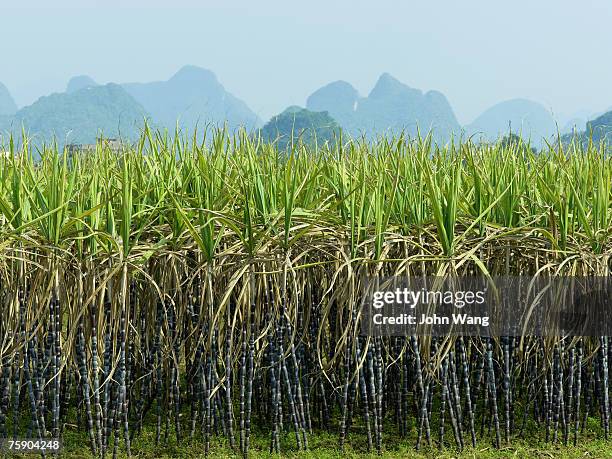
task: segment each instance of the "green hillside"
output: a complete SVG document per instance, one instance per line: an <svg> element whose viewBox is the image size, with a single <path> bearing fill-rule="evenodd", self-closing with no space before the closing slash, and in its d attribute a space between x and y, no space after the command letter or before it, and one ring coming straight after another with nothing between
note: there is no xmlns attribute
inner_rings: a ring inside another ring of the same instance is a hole
<svg viewBox="0 0 612 459"><path fill-rule="evenodd" d="M280 114L272 118L261 130L262 136L267 142L276 142L279 149L284 150L292 143L296 144L300 143L312 146L316 144L322 145L326 142L333 142L335 138L340 132L340 127L336 121L326 112L315 112L295 106L288 108Z"/></svg>
<svg viewBox="0 0 612 459"><path fill-rule="evenodd" d="M595 142L606 141L611 144L612 140L612 110L600 116L593 120L588 122L587 125L585 134L588 136L592 133L592 137Z"/></svg>
<svg viewBox="0 0 612 459"><path fill-rule="evenodd" d="M56 139L60 145L67 143L94 143L98 135L102 134L107 137L120 137L126 139L134 139L139 135L141 126L146 115L145 109L122 88L114 83L103 86L89 87L70 93L58 93L42 97L33 104L20 110L13 116L0 121L0 129L4 134L11 133L20 136L22 125L35 142L49 142Z"/></svg>

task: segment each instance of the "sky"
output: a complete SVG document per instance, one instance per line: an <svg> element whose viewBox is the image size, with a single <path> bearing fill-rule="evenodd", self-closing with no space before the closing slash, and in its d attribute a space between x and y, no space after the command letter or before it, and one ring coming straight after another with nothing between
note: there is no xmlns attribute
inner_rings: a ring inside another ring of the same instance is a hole
<svg viewBox="0 0 612 459"><path fill-rule="evenodd" d="M85 73L100 83L167 80L183 65L192 64L212 70L227 90L243 100L264 120L292 105L305 105L309 93L334 80L347 80L365 97L382 72L387 72L411 87L444 92L461 123L466 125L494 103L518 97L539 101L561 121L579 113L583 116L605 110L612 105L612 3L608 0L435 0L427 1L405 0L258 0L123 0L20 0L17 6L0 6L0 81L6 85L19 106L28 105L44 94L63 91L70 77Z"/></svg>

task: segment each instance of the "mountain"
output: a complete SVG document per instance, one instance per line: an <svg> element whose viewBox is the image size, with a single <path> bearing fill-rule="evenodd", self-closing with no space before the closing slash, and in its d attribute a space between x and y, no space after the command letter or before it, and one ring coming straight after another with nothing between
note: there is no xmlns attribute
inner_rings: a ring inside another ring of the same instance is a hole
<svg viewBox="0 0 612 459"><path fill-rule="evenodd" d="M358 131L360 127L356 110L360 96L357 90L347 82L343 81L335 81L317 90L308 97L306 105L307 109L313 112L320 112L327 111L347 132L352 133Z"/></svg>
<svg viewBox="0 0 612 459"><path fill-rule="evenodd" d="M340 127L336 121L325 111L319 112L315 112L296 106L291 106L265 124L261 130L261 134L264 139L269 142L276 142L279 149L284 151L292 142L295 144L299 142L310 145L314 144L321 145L327 142L333 142L335 138L340 132Z"/></svg>
<svg viewBox="0 0 612 459"><path fill-rule="evenodd" d="M536 102L524 99L513 99L496 104L488 109L469 125L465 127L466 135L480 137L490 141L496 140L511 131L520 135L526 139L530 138L533 144L538 146L542 145L544 139L549 139L557 134L557 126L550 112L542 105Z"/></svg>
<svg viewBox="0 0 612 459"><path fill-rule="evenodd" d="M120 137L124 139L137 139L146 113L143 107L118 85L108 84L104 86L89 87L70 93L58 93L42 97L32 104L19 110L14 116L4 120L1 131L20 135L22 125L35 141L48 142L56 139L61 146L65 143L95 143L96 138L101 134L107 137Z"/></svg>
<svg viewBox="0 0 612 459"><path fill-rule="evenodd" d="M94 87L98 85L92 78L86 75L80 75L74 77L70 79L67 85L66 92L71 93L90 87Z"/></svg>
<svg viewBox="0 0 612 459"><path fill-rule="evenodd" d="M606 143L608 149L612 148L612 109L587 122L585 130L580 133L577 129L575 132L567 133L561 137L561 142L565 145L569 145L577 140L586 149L591 141L596 145L598 145L602 142Z"/></svg>
<svg viewBox="0 0 612 459"><path fill-rule="evenodd" d="M577 117L578 118L573 118L566 122L564 126L559 133L564 134L571 134L575 132L579 132L585 130L587 122L585 118L581 118Z"/></svg>
<svg viewBox="0 0 612 459"><path fill-rule="evenodd" d="M431 130L435 139L439 141L447 141L453 133L459 133L460 127L452 109L446 98L442 93L435 91L423 92L405 85L387 73L383 73L367 97L360 97L355 88L345 81L336 81L317 90L308 98L306 108L313 111L327 111L347 131L354 136L364 134L370 138L383 134L393 135L402 131L414 137L419 131L423 136Z"/></svg>
<svg viewBox="0 0 612 459"><path fill-rule="evenodd" d="M256 114L242 101L226 91L218 81L214 73L208 70L193 66L185 66L167 81L144 83L129 83L121 85L133 98L139 102L152 117L154 122L173 131L179 121L180 126L192 129L197 125L203 126L208 123L219 124L226 122L230 129L235 129L241 126L251 129L260 125L260 121Z"/></svg>
<svg viewBox="0 0 612 459"><path fill-rule="evenodd" d="M8 116L12 115L17 111L17 107L14 101L7 88L0 82L0 116Z"/></svg>
<svg viewBox="0 0 612 459"><path fill-rule="evenodd" d="M608 144L612 144L612 110L587 123L585 134L585 139L588 139L591 134L592 134L593 141L597 143L605 140Z"/></svg>

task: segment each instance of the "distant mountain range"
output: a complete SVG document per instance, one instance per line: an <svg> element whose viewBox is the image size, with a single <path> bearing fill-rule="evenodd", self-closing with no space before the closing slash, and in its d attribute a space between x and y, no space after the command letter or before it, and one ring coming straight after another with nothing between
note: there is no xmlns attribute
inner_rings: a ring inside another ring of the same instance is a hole
<svg viewBox="0 0 612 459"><path fill-rule="evenodd" d="M551 112L539 103L524 99L513 99L496 104L485 111L471 123L463 127L459 125L451 106L445 96L437 91L423 92L405 85L387 73L383 73L379 78L375 86L367 97L360 97L357 90L348 82L338 81L329 84L317 90L308 97L306 109L316 112L327 111L347 131L354 136L364 135L369 138L382 134L395 134L402 131L414 137L419 131L422 136L431 130L435 140L445 142L452 137L471 137L478 141L494 141L512 132L531 139L532 145L540 148L546 140L552 141L557 133L557 126ZM578 129L584 129L585 123L575 119L574 125L565 126L561 133L570 132L574 126Z"/></svg>
<svg viewBox="0 0 612 459"><path fill-rule="evenodd" d="M54 94L40 98L34 103L17 111L13 116L0 121L0 131L13 133L20 136L22 125L35 142L48 142L54 139L61 145L68 143L95 143L96 138L100 133L107 137L120 137L128 139L136 138L140 131L140 127L147 114L142 106L131 97L120 85L108 84L103 86L88 87L70 92Z"/></svg>
<svg viewBox="0 0 612 459"><path fill-rule="evenodd" d="M261 121L245 103L225 90L211 71L192 66L185 66L167 81L147 83L136 83L99 85L90 77L83 75L72 78L68 83L65 92L42 97L31 105L18 110L5 88L0 85L0 134L12 133L20 137L22 125L35 140L48 142L55 139L61 145L65 143L94 143L101 132L105 137L137 138L145 119L149 119L152 126L158 128L166 128L173 132L177 125L192 132L196 125L203 128L209 125L226 125L231 130L241 127L252 129L261 125Z"/></svg>
<svg viewBox="0 0 612 459"><path fill-rule="evenodd" d="M243 126L249 130L261 127L263 123L247 104L227 91L210 70L186 65L166 81L100 85L87 75L76 76L70 79L64 92L42 97L31 105L19 110L7 89L0 82L0 136L11 132L20 136L23 125L30 135L42 141L56 140L60 143L93 143L100 132L109 137L121 136L129 140L137 137L146 118L154 128L165 128L172 132L178 126L192 132L194 128L225 124L231 131ZM436 142L447 142L451 137L493 141L511 132L531 139L532 145L539 147L547 140L554 140L558 128L561 134L592 129L599 136L608 136L610 111L588 122L581 116L570 120L563 126L557 127L551 112L539 103L524 99L512 99L492 106L465 127L460 125L447 98L438 91L423 91L408 86L387 73L383 73L367 96L361 96L351 84L345 81L333 82L315 91L307 98L305 111L290 108L272 119L274 126L285 126L289 120L303 122L315 120L323 126L333 121L351 136L371 139L381 135L392 135L402 132L414 137L419 131L423 136L431 131ZM268 122L268 132L272 132L272 125Z"/></svg>
<svg viewBox="0 0 612 459"><path fill-rule="evenodd" d="M364 135L369 138L383 134L395 134L401 131L413 136L420 132L423 136L431 130L437 140L449 139L452 134L458 135L461 128L449 103L442 93L435 91L423 92L405 85L386 72L379 77L376 84L367 97L360 97L356 89L345 81L336 81L321 88L308 97L306 108L315 112L326 111L347 131L354 136Z"/></svg>

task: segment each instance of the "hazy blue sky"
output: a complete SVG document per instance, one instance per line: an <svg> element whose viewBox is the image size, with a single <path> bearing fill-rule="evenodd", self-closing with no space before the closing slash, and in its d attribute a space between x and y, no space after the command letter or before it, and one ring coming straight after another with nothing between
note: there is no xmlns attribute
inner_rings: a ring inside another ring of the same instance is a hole
<svg viewBox="0 0 612 459"><path fill-rule="evenodd" d="M608 0L463 0L402 1L382 0L313 0L303 1L269 0L212 1L200 0L96 0L18 0L20 7L0 5L0 81L7 86L20 106L31 103L42 94L63 90L69 77L86 73L101 83L167 79L184 64L194 64L213 70L226 88L246 102L264 119L292 104L304 105L309 94L326 83L340 79L349 81L365 96L380 74L386 71L414 88L440 90L447 96L461 123L469 122L490 105L509 98L524 97L542 102L546 107L563 116L581 111L594 112L612 106L612 3Z"/></svg>

